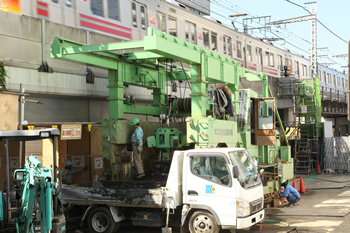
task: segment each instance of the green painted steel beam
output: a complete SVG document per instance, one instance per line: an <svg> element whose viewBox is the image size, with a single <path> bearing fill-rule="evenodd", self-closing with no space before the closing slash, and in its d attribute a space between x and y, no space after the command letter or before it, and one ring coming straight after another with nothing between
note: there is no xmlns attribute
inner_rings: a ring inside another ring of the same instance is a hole
<svg viewBox="0 0 350 233"><path fill-rule="evenodd" d="M78 44L70 46L71 47L65 47L64 54L68 54L87 53L109 51L129 50L130 49L140 49L144 48L144 41L128 41L126 42L119 42L104 44L86 45L82 44L78 45ZM67 42L64 38L63 42Z"/></svg>
<svg viewBox="0 0 350 233"><path fill-rule="evenodd" d="M151 59L162 58L164 57L158 54L147 51L142 51L140 52L128 53L124 53L122 57L123 59L130 60L136 60Z"/></svg>
<svg viewBox="0 0 350 233"><path fill-rule="evenodd" d="M60 55L60 60L62 60L75 63L104 69L115 69L118 65L118 61L117 61L110 57L103 56L99 56L91 57L91 55L87 54L73 54L69 55Z"/></svg>
<svg viewBox="0 0 350 233"><path fill-rule="evenodd" d="M124 109L124 113L127 113L141 115L148 115L159 116L161 112L160 108L159 107L155 107L139 106L137 104L135 108L134 105L125 105L125 103L123 107Z"/></svg>

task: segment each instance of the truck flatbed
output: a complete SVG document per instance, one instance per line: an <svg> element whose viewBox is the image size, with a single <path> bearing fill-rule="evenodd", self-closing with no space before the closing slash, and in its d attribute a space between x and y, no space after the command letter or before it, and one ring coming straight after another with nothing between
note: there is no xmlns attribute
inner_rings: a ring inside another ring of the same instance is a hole
<svg viewBox="0 0 350 233"><path fill-rule="evenodd" d="M96 181L77 185L63 185L59 195L59 199L63 204L82 205L106 205L111 206L134 207L164 208L163 201L163 195L165 188L165 181L147 181L145 182L141 181L129 182L121 181L119 182L115 181Z"/></svg>

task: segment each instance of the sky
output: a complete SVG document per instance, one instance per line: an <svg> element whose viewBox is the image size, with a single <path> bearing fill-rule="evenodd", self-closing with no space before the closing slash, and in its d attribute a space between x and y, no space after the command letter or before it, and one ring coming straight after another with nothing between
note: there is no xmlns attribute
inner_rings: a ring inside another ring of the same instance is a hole
<svg viewBox="0 0 350 233"><path fill-rule="evenodd" d="M334 55L348 54L348 42L350 38L350 0L317 0L317 19L337 35L344 40L339 39L326 29L319 23L317 23L317 48L329 48L316 51L318 54L318 63L337 63L337 65L329 65L329 67L342 71L345 69L340 66L347 66L347 58L333 58ZM286 19L308 15L309 13L302 8L290 3L285 0L210 0L211 4L211 16L221 21L224 25L232 27L231 22L232 18L227 18L228 15L237 14L242 14L246 13L252 16L238 17L235 21L235 25L240 32L244 32L242 23L244 18L267 16L271 16L271 22ZM281 41L271 42L277 46L281 46L289 49L293 52L308 57L308 52L311 47L311 21L300 22L283 25L278 28L272 25L272 31L274 34L267 32L267 38L278 37L284 38L286 42ZM262 27L265 22L257 20L247 24L252 27ZM264 38L264 31L254 30L253 32L249 31L249 33ZM304 3L313 1L295 0L290 1L304 7ZM310 5L306 5L306 9L311 11Z"/></svg>

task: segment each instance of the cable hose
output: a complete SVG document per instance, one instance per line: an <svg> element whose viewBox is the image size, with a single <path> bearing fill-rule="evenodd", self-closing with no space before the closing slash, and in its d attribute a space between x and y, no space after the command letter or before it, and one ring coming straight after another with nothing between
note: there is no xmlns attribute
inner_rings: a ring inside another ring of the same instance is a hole
<svg viewBox="0 0 350 233"><path fill-rule="evenodd" d="M284 222L273 220L264 220L264 222L270 222L283 224L289 227L290 225ZM296 228L295 230L299 233L299 232Z"/></svg>

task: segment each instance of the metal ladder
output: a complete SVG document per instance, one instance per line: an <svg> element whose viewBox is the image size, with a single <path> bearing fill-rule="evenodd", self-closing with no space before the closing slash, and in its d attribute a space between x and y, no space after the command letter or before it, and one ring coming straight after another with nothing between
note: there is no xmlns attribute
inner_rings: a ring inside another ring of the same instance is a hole
<svg viewBox="0 0 350 233"><path fill-rule="evenodd" d="M297 97L297 100L295 101L297 112L295 113L299 120L300 138L298 145L298 151L296 161L295 169L295 173L304 173L310 175L312 168L312 160L316 158L317 159L319 147L318 145L317 130L316 122L317 122L316 90L316 86L315 79L312 79L311 82L299 86L299 92L305 95L301 97ZM302 107L306 107L307 113L302 112ZM300 120L303 118L303 121Z"/></svg>

